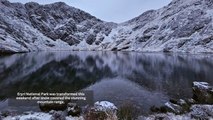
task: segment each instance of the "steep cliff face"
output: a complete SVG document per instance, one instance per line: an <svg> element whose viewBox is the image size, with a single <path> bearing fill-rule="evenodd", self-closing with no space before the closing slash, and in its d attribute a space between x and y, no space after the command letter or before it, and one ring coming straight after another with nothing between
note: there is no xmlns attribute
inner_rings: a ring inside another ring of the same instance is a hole
<svg viewBox="0 0 213 120"><path fill-rule="evenodd" d="M18 3L9 3L8 1L4 1L2 0L0 3L0 8L1 6L0 13L0 50L3 52L24 52L36 50L46 50L63 49L67 49L69 48L68 44L60 40L58 40L54 41L46 36L39 30L32 26L28 12L26 9L25 5Z"/></svg>
<svg viewBox="0 0 213 120"><path fill-rule="evenodd" d="M1 0L0 3L0 51L5 52L24 52L42 50L73 50L77 44L82 43L89 45L95 44L99 45L103 39L103 35L108 35L115 23L110 23L104 22L85 12L73 7L71 7L62 2L55 3L46 5L40 5L37 3L32 2L24 4L16 3L11 3L6 0ZM99 39L95 39L99 37Z"/></svg>
<svg viewBox="0 0 213 120"><path fill-rule="evenodd" d="M110 36L113 36L119 45L113 44L111 44L111 49L118 49L118 46L123 44L126 45L127 50L146 51L161 51L170 52L168 51L177 52L213 52L213 35L212 37L213 29L213 21L212 23L213 15L213 0L173 0L169 5L157 10L152 10L148 11L137 17L131 20L119 25L116 29L117 32L110 34Z"/></svg>
<svg viewBox="0 0 213 120"><path fill-rule="evenodd" d="M43 50L110 50L141 51L152 51L175 52L213 52L213 21L212 23L213 15L213 2L210 0L173 0L169 5L157 10L150 10L135 18L126 22L120 24L105 22L91 15L76 8L69 6L62 2L44 5L40 5L37 3L31 2L26 4L12 3L6 0L0 0L0 52L23 52Z"/></svg>

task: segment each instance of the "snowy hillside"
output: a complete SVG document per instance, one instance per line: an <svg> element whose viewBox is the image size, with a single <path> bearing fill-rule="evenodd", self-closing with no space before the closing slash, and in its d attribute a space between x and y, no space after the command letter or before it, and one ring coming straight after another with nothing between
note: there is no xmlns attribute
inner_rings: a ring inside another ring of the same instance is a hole
<svg viewBox="0 0 213 120"><path fill-rule="evenodd" d="M213 0L173 0L169 5L157 10L151 10L146 12L139 16L120 25L114 30L115 32L108 35L113 37L116 42L110 44L110 49L120 49L124 48L128 50L143 51L159 51L170 52L168 51L177 52L213 52L213 21L212 23L213 15Z"/></svg>
<svg viewBox="0 0 213 120"><path fill-rule="evenodd" d="M46 51L53 50L100 50L146 51L152 52L156 51L169 52L208 52L213 53L213 21L212 23L213 15L213 0L173 0L169 5L157 10L150 10L135 18L126 22L120 24L105 22L85 12L73 7L71 7L62 2L44 5L40 5L37 3L32 2L24 4L18 3L11 3L6 0L0 0L0 52L24 52L44 50Z"/></svg>

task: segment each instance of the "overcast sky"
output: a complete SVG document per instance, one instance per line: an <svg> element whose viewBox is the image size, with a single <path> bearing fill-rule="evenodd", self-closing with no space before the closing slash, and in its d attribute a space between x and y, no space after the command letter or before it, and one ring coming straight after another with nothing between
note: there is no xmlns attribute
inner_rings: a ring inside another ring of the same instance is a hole
<svg viewBox="0 0 213 120"><path fill-rule="evenodd" d="M66 3L71 6L81 9L91 14L96 17L105 21L112 22L116 22L118 23L126 21L138 16L139 15L143 13L144 11L152 9L157 9L162 7L168 4L172 0L10 0L8 1L15 2L20 2L24 3L32 1L37 2L41 4L45 4L50 3L61 1Z"/></svg>

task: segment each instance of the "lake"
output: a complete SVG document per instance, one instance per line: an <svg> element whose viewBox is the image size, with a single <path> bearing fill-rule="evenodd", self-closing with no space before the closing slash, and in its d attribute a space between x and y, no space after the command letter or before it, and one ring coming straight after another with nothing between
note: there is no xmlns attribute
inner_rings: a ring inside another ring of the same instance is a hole
<svg viewBox="0 0 213 120"><path fill-rule="evenodd" d="M73 92L81 90L92 90L94 94L94 101L106 100L112 102L117 106L121 106L130 103L139 109L142 114L149 114L151 105L160 106L172 98L178 99L179 98L188 98L192 97L192 81L204 81L213 84L213 54L206 54L160 53L150 53L128 52L89 52L83 51L79 52L75 51L70 52L66 51L64 52L37 52L9 55L4 55L0 56L0 110L10 109L14 109L18 111L33 110L38 110L38 107L16 107L8 106L8 99L12 98L16 95L18 91L34 91L41 92L54 90L55 91L62 91Z"/></svg>

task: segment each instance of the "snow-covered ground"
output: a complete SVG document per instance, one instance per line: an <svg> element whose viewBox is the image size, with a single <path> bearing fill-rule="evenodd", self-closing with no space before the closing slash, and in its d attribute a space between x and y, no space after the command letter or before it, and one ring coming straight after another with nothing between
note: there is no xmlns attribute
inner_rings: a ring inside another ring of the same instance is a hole
<svg viewBox="0 0 213 120"><path fill-rule="evenodd" d="M190 120L203 119L212 120L213 118L213 105L193 105L191 108L191 112L184 114L180 115L176 115L173 113L163 113L150 115L145 117L146 116L139 116L137 120L154 120L158 119L173 120ZM78 117L67 116L63 116L59 118L53 119L52 115L48 113L36 112L35 113L31 113L23 115L12 116L8 116L2 119L3 120L59 120L85 120L82 116ZM109 120L111 120L110 118Z"/></svg>
<svg viewBox="0 0 213 120"><path fill-rule="evenodd" d="M9 116L5 118L2 119L5 120L53 120L52 117L52 115L48 113L44 113L40 112L41 113L37 112L39 113L34 113L26 115L20 115L11 117L13 116ZM63 118L65 118L65 120L84 120L83 117L77 117L67 116Z"/></svg>
<svg viewBox="0 0 213 120"><path fill-rule="evenodd" d="M73 117L70 115L67 116L67 114L64 110L64 112L60 111L50 111L49 113L39 112L25 112L25 114L20 115L8 116L6 117L0 116L0 120L2 118L4 120L84 120L83 115L78 117ZM97 101L94 105L94 107L93 107L96 111L97 112L107 112L105 113L112 111L112 115L114 113L116 114L117 107L112 103L107 101Z"/></svg>
<svg viewBox="0 0 213 120"><path fill-rule="evenodd" d="M196 120L200 119L213 120L213 105L193 105L191 108L191 112L185 114L179 115L177 115L173 113L166 113L154 114L146 117L142 116L139 117L138 120L154 120L158 119L169 120Z"/></svg>

